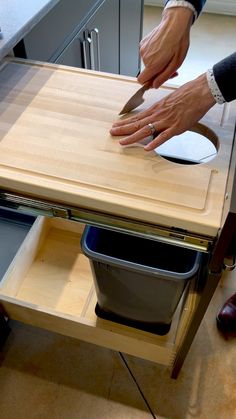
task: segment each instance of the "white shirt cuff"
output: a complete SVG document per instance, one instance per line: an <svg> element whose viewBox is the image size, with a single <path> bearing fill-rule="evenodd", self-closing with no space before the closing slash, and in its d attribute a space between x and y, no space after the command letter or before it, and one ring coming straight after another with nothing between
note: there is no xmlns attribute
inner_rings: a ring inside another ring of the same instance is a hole
<svg viewBox="0 0 236 419"><path fill-rule="evenodd" d="M208 85L210 89L213 96L217 103L222 104L226 102L216 82L213 71L212 69L209 69L206 74Z"/></svg>
<svg viewBox="0 0 236 419"><path fill-rule="evenodd" d="M188 8L193 11L194 15L194 20L198 18L197 12L193 5L187 1L183 0L170 0L166 5L164 9L166 9L176 7L184 7Z"/></svg>

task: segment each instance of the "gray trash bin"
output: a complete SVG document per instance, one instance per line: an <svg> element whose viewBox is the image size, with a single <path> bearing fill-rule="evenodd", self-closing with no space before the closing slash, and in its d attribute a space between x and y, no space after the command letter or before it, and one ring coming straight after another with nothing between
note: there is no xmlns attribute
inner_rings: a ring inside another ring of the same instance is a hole
<svg viewBox="0 0 236 419"><path fill-rule="evenodd" d="M97 316L162 335L169 331L172 319L187 282L198 274L200 259L200 253L195 251L127 234L90 226L86 226L81 241L81 246L84 253L90 260L98 301L95 311Z"/></svg>

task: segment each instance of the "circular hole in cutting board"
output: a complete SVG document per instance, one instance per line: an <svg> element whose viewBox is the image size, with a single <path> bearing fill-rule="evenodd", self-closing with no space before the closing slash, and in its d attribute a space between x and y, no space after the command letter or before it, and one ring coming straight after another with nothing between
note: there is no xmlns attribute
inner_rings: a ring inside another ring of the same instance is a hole
<svg viewBox="0 0 236 419"><path fill-rule="evenodd" d="M219 146L218 138L213 131L206 127L201 124L197 124L196 130L191 131L187 131L177 136L173 137L169 140L154 150L157 154L170 161L181 164L199 164L206 163L215 158L218 152Z"/></svg>

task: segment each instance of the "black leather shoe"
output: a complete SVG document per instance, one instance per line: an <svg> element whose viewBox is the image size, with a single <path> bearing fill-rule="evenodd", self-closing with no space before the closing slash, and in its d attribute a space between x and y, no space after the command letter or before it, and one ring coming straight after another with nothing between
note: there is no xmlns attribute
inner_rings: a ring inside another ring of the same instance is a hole
<svg viewBox="0 0 236 419"><path fill-rule="evenodd" d="M236 337L236 293L228 299L223 306L218 314L216 319L217 321L217 326L220 331L225 337L225 338L232 337Z"/></svg>

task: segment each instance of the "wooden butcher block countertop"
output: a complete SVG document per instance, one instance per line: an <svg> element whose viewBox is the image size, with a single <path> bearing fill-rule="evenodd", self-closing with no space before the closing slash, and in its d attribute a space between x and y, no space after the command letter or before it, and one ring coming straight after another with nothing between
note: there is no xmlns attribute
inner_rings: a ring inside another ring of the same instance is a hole
<svg viewBox="0 0 236 419"><path fill-rule="evenodd" d="M181 165L168 161L154 152L146 152L139 146L123 148L119 145L118 139L108 134L113 121L118 120L118 113L128 99L138 88L135 79L67 67L10 59L0 67L0 189L11 191L65 205L92 209L98 211L158 225L183 228L193 232L214 237L221 226L226 184L233 140L234 124L230 105L226 108L215 106L202 121L216 134L203 128L198 129L215 139L219 138L220 147L217 157L208 163L196 165ZM143 109L174 89L165 87L147 92Z"/></svg>

